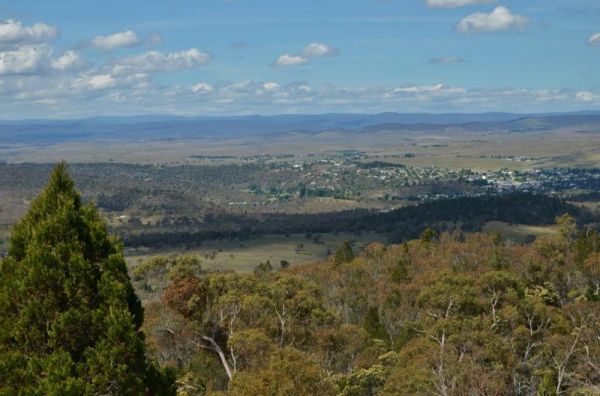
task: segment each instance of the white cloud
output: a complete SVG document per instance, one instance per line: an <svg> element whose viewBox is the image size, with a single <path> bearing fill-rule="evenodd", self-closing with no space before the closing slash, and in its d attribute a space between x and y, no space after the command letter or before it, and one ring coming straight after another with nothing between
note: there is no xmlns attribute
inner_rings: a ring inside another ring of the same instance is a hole
<svg viewBox="0 0 600 396"><path fill-rule="evenodd" d="M431 64L440 64L444 65L462 63L466 60L462 57L452 56L448 57L438 57L430 59L429 62Z"/></svg>
<svg viewBox="0 0 600 396"><path fill-rule="evenodd" d="M275 61L275 65L278 66L293 66L300 65L308 63L310 59L306 57L301 55L297 55L283 54Z"/></svg>
<svg viewBox="0 0 600 396"><path fill-rule="evenodd" d="M486 4L491 3L496 1L494 0L426 0L427 6L433 8L455 8L468 6L480 4Z"/></svg>
<svg viewBox="0 0 600 396"><path fill-rule="evenodd" d="M116 81L111 75L107 74L103 74L101 75L95 75L89 78L86 82L92 89L97 90L111 88L116 85Z"/></svg>
<svg viewBox="0 0 600 396"><path fill-rule="evenodd" d="M22 76L47 75L54 71L64 71L81 67L84 63L79 54L73 50L68 50L58 57L52 58L53 47L47 42L58 36L58 29L42 23L38 23L31 26L24 26L21 22L10 19L4 22L0 22L0 76Z"/></svg>
<svg viewBox="0 0 600 396"><path fill-rule="evenodd" d="M391 97L402 95L407 96L412 96L416 98L430 98L434 96L462 94L466 92L465 88L444 86L443 84L435 84L433 85L408 85L397 87L391 87L385 90L384 96Z"/></svg>
<svg viewBox="0 0 600 396"><path fill-rule="evenodd" d="M43 67L47 61L51 52L51 49L48 45L43 44L39 45L23 45L14 50L4 51L0 51L0 76L5 75L32 74L39 72Z"/></svg>
<svg viewBox="0 0 600 396"><path fill-rule="evenodd" d="M105 91L113 89L118 89L117 93L122 96L128 92L132 93L139 92L140 88L146 90L150 88L150 77L146 74L142 73L123 76L115 76L108 73L85 72L80 74L73 78L61 79L62 85L62 90L70 90L72 95L76 97L89 92Z"/></svg>
<svg viewBox="0 0 600 396"><path fill-rule="evenodd" d="M105 36L97 36L92 40L92 44L97 48L103 50L113 50L119 48L134 47L140 44L140 40L135 32L129 30L120 32Z"/></svg>
<svg viewBox="0 0 600 396"><path fill-rule="evenodd" d="M507 8L503 6L499 6L490 13L475 13L466 17L457 24L456 29L457 31L462 33L481 32L490 32L503 31L511 29L522 29L529 23L529 19L520 15L514 14Z"/></svg>
<svg viewBox="0 0 600 396"><path fill-rule="evenodd" d="M588 44L591 46L600 46L600 31L599 33L593 34L588 40Z"/></svg>
<svg viewBox="0 0 600 396"><path fill-rule="evenodd" d="M262 88L267 91L271 91L278 90L280 87L280 85L274 82L267 82L262 85Z"/></svg>
<svg viewBox="0 0 600 396"><path fill-rule="evenodd" d="M191 89L193 93L208 93L212 92L214 88L211 84L201 82L192 86Z"/></svg>
<svg viewBox="0 0 600 396"><path fill-rule="evenodd" d="M148 51L140 55L131 56L117 59L112 62L112 74L118 74L147 73L164 73L179 70L196 68L210 61L211 57L210 55L195 48L192 48L184 51L163 53L156 51Z"/></svg>
<svg viewBox="0 0 600 396"><path fill-rule="evenodd" d="M25 27L18 21L10 19L0 23L0 47L15 45L30 44L40 44L51 40L57 37L59 33L57 28L41 23L37 23L29 27Z"/></svg>
<svg viewBox="0 0 600 396"><path fill-rule="evenodd" d="M30 116L59 116L78 117L102 114L166 113L188 115L250 114L338 112L353 112L372 113L386 111L421 112L482 112L493 111L538 112L600 109L600 93L595 91L582 91L547 89L532 90L515 88L511 89L478 89L440 84L371 86L342 86L330 84L311 86L305 82L282 84L272 81L251 81L223 82L215 84L203 82L188 86L169 86L153 84L150 75L142 73L119 76L97 71L84 71L75 75L64 73L34 76L13 76L1 80L0 91L0 113L22 118Z"/></svg>
<svg viewBox="0 0 600 396"><path fill-rule="evenodd" d="M588 91L579 91L575 93L575 99L581 102L590 103L596 102L600 102L600 94Z"/></svg>
<svg viewBox="0 0 600 396"><path fill-rule="evenodd" d="M531 111L552 111L568 109L578 109L577 104L586 99L586 106L600 106L600 97L594 93L581 93L565 90L489 89L469 89L441 84L427 84L421 85L409 84L394 86L343 86L327 85L312 87L302 82L283 85L273 82L258 82L245 80L231 83L221 83L213 86L211 91L188 101L185 91L171 91L169 97L181 100L182 106L178 109L184 111L188 102L189 109L197 109L197 104L202 103L203 108L212 108L212 111L229 113L244 112L265 113L263 112L281 113L288 112L291 107L300 112L343 112L347 111L362 112L397 111L462 111L514 111L518 112Z"/></svg>
<svg viewBox="0 0 600 396"><path fill-rule="evenodd" d="M53 59L51 63L53 68L57 70L64 71L78 68L83 66L84 62L79 53L75 52L76 51L69 50L59 57L55 59Z"/></svg>
<svg viewBox="0 0 600 396"><path fill-rule="evenodd" d="M323 57L339 56L339 49L331 47L326 44L320 43L311 43L303 49L302 54L284 54L278 57L278 58L274 63L275 66L295 66L309 63L313 59Z"/></svg>
<svg viewBox="0 0 600 396"><path fill-rule="evenodd" d="M335 56L339 55L339 50L322 43L310 43L303 51L303 56L310 59L320 57L331 56Z"/></svg>

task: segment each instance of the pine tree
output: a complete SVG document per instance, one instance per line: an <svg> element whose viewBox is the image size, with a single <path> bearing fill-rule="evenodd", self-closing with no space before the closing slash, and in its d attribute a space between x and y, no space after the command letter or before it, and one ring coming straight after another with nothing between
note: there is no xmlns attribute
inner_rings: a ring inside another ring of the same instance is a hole
<svg viewBox="0 0 600 396"><path fill-rule="evenodd" d="M383 323L381 322L379 312L377 307L371 306L368 310L365 316L364 323L364 327L368 334L372 337L377 339L386 340L387 338L387 332Z"/></svg>
<svg viewBox="0 0 600 396"><path fill-rule="evenodd" d="M348 241L344 241L343 245L336 251L334 258L334 263L336 267L342 264L351 262L354 258L354 254L351 243Z"/></svg>
<svg viewBox="0 0 600 396"><path fill-rule="evenodd" d="M421 241L423 245L427 247L431 245L438 237L438 232L431 228L426 228L421 234Z"/></svg>
<svg viewBox="0 0 600 396"><path fill-rule="evenodd" d="M173 394L172 379L146 359L143 333L139 330L143 320L143 309L130 283L121 245L109 237L106 227L94 206L83 204L64 163L60 163L53 171L48 185L31 206L30 210L14 228L10 237L7 257L0 264L0 395L24 394L29 395L82 395L93 394L114 395Z"/></svg>

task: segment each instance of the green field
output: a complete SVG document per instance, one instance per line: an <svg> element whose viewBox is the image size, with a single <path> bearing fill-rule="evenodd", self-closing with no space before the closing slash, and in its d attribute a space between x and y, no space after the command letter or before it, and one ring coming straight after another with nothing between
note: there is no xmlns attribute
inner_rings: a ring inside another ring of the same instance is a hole
<svg viewBox="0 0 600 396"><path fill-rule="evenodd" d="M484 225L483 230L485 232L499 231L505 239L518 243L524 242L528 237L532 235L536 237L547 235L553 235L558 232L555 226L534 226L518 224L512 225L504 222L492 221Z"/></svg>
<svg viewBox="0 0 600 396"><path fill-rule="evenodd" d="M146 251L138 251L128 250L126 258L131 268L154 256L167 256L173 254L196 254L201 257L203 268L207 270L233 270L243 272L250 272L260 263L269 260L274 268L279 268L281 260L287 260L291 266L298 265L320 261L326 258L328 251L334 252L346 239L354 242L355 250L359 250L368 244L376 241L386 243L386 237L375 234L365 234L358 236L347 234L320 234L322 239L322 243L315 243L304 235L292 235L288 237L277 235L269 235L245 241L215 241L203 243L202 248L184 251L177 249ZM303 245L302 249L298 249L299 243ZM212 253L216 253L215 258L210 257Z"/></svg>

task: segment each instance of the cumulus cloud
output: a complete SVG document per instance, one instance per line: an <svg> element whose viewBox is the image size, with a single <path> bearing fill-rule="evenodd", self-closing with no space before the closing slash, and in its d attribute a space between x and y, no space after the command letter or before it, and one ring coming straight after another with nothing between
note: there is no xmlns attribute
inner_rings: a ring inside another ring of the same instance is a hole
<svg viewBox="0 0 600 396"><path fill-rule="evenodd" d="M385 95L389 97L389 96L400 95L398 94L407 95L434 95L457 94L461 94L466 92L465 88L456 87L452 87L446 86L442 84L436 84L434 85L409 85L391 88L386 90Z"/></svg>
<svg viewBox="0 0 600 396"><path fill-rule="evenodd" d="M303 56L310 59L314 58L330 56L335 56L339 55L339 51L337 48L333 48L325 44L321 43L310 43L303 51Z"/></svg>
<svg viewBox="0 0 600 396"><path fill-rule="evenodd" d="M125 31L103 36L96 36L92 41L93 46L99 49L104 50L112 50L120 48L128 48L138 46L141 42L139 38L136 33L130 30Z"/></svg>
<svg viewBox="0 0 600 396"><path fill-rule="evenodd" d="M2 47L27 44L38 44L50 41L58 36L59 33L57 28L41 23L37 23L29 27L23 26L21 22L11 19L1 22L0 23L0 48Z"/></svg>
<svg viewBox="0 0 600 396"><path fill-rule="evenodd" d="M216 112L223 111L230 113L249 111L259 113L267 111L278 113L288 112L292 108L299 112L329 111L334 112L354 111L363 112L394 111L401 109L405 111L482 111L549 111L568 108L577 109L577 102L585 102L586 106L600 106L600 96L593 92L576 92L565 90L489 89L470 89L442 84L411 84L384 86L346 86L326 85L313 87L304 82L281 84L271 81L264 82L243 80L242 81L212 85L210 91L202 90L203 95L185 99L194 94L194 87L187 89L188 93L178 90L170 92L169 97L178 97L182 102L181 110L188 104L191 110L199 103L203 103L203 108L210 107Z"/></svg>
<svg viewBox="0 0 600 396"><path fill-rule="evenodd" d="M323 57L339 56L339 49L331 47L326 44L320 43L311 43L303 49L302 54L284 54L278 57L278 58L274 63L275 66L295 66L309 63L313 59Z"/></svg>
<svg viewBox="0 0 600 396"><path fill-rule="evenodd" d="M444 65L462 63L466 60L463 57L451 56L447 57L441 57L431 58L429 61L430 64L439 64Z"/></svg>
<svg viewBox="0 0 600 396"><path fill-rule="evenodd" d="M306 57L301 55L296 55L284 54L280 56L279 56L275 63L276 66L293 66L300 65L308 63L310 59Z"/></svg>
<svg viewBox="0 0 600 396"><path fill-rule="evenodd" d="M593 35L589 37L588 42L589 45L592 46L600 46L600 31L599 33L593 34Z"/></svg>
<svg viewBox="0 0 600 396"><path fill-rule="evenodd" d="M581 91L546 89L479 89L441 84L419 84L350 86L329 84L313 86L306 82L283 84L273 81L252 81L248 80L215 83L201 82L187 86L172 86L153 84L150 75L142 73L127 75L116 75L95 71L84 71L75 75L62 73L45 76L16 76L5 79L0 87L0 113L9 114L44 116L44 115L78 117L102 113L109 114L129 114L154 112L187 115L202 115L268 113L363 112L397 111L414 112L486 112L491 111L539 112L579 110L583 108L600 108L600 93L595 91Z"/></svg>
<svg viewBox="0 0 600 396"><path fill-rule="evenodd" d="M125 76L116 76L106 73L100 73L91 71L80 74L73 78L65 78L61 79L63 89L67 89L71 91L73 96L84 95L88 93L96 93L100 91L107 91L113 89L118 89L119 96L123 96L127 91L140 93L139 89L150 89L150 76L142 73Z"/></svg>
<svg viewBox="0 0 600 396"><path fill-rule="evenodd" d="M421 85L410 84L398 86L366 86L360 87L328 85L312 87L305 83L279 85L276 89L266 90L263 83L246 81L241 84L237 83L219 85L204 99L206 103L225 109L229 112L242 111L262 112L266 111L282 113L292 108L299 112L311 112L320 111L343 112L347 111L362 112L396 111L400 109L404 111L469 111L548 111L567 108L577 109L575 102L576 94L570 91L556 90L527 90L523 89L493 90L469 89L441 84ZM600 106L600 98L586 102L586 106Z"/></svg>
<svg viewBox="0 0 600 396"><path fill-rule="evenodd" d="M5 75L10 75L31 74L39 72L43 67L47 61L51 52L51 49L48 45L42 44L40 45L23 45L13 50L4 51L0 51L0 76Z"/></svg>
<svg viewBox="0 0 600 396"><path fill-rule="evenodd" d="M503 31L511 29L523 29L529 22L529 18L512 13L507 7L499 6L490 13L475 13L466 17L457 24L456 29L457 31L462 33L485 32L492 32Z"/></svg>
<svg viewBox="0 0 600 396"><path fill-rule="evenodd" d="M31 26L24 26L19 22L11 20L0 24L0 110L13 115L12 110L28 108L38 112L37 105L52 109L52 116L82 106L90 108L129 101L139 102L144 100L145 95L158 92L152 85L152 74L161 73L196 67L208 61L210 56L196 49L184 51L163 53L154 51L147 51L135 56L115 58L88 64L78 51L69 50L53 55L53 47L47 42L58 36L58 30L44 24L38 24ZM127 47L158 45L163 40L159 34L149 34L141 40L132 30L107 36L99 36L94 39L94 46L105 50ZM197 85L194 89L197 93L201 90L211 91L209 84L203 86ZM159 94L168 97L167 91L163 90Z"/></svg>
<svg viewBox="0 0 600 396"><path fill-rule="evenodd" d="M262 86L265 90L269 91L273 91L279 89L280 87L280 85L274 82L267 82L262 85Z"/></svg>
<svg viewBox="0 0 600 396"><path fill-rule="evenodd" d="M69 50L62 55L57 58L53 59L51 62L52 67L57 70L64 71L79 68L83 66L84 62L82 58L79 53L75 52L76 51Z"/></svg>
<svg viewBox="0 0 600 396"><path fill-rule="evenodd" d="M157 46L163 42L163 36L155 32L149 34L142 38L131 30L128 30L104 36L96 36L91 43L93 47L105 51L110 51L122 48L130 48L142 46L151 47Z"/></svg>
<svg viewBox="0 0 600 396"><path fill-rule="evenodd" d="M192 86L191 89L193 93L207 93L212 92L214 88L213 87L212 85L204 82L200 82Z"/></svg>
<svg viewBox="0 0 600 396"><path fill-rule="evenodd" d="M600 102L600 94L589 91L579 91L575 93L575 99L581 102L589 103Z"/></svg>
<svg viewBox="0 0 600 396"><path fill-rule="evenodd" d="M55 58L52 57L53 49L48 42L58 36L58 29L42 23L38 23L31 26L25 26L19 21L10 19L4 22L0 22L0 76L11 76L45 74L55 71L62 72L83 66L84 62L78 53L70 50Z"/></svg>
<svg viewBox="0 0 600 396"><path fill-rule="evenodd" d="M426 0L427 6L433 8L455 8L481 4L493 3L496 0Z"/></svg>
<svg viewBox="0 0 600 396"><path fill-rule="evenodd" d="M160 90L152 85L153 74L169 72L197 67L209 61L210 55L194 48L184 51L168 52L146 51L136 55L110 59L89 64L78 51L70 50L55 54L48 41L58 35L58 30L42 23L25 27L19 22L11 20L0 24L0 111L22 108L34 109L38 106L51 106L54 111L68 111L79 106L98 106L131 101L138 103L145 101L148 95L156 94L167 99L171 93L166 89ZM154 32L141 39L132 30L105 36L99 36L94 39L94 46L105 50L127 47L153 46L162 43L162 37ZM202 92L210 93L213 87L207 83L194 85L190 94Z"/></svg>
<svg viewBox="0 0 600 396"><path fill-rule="evenodd" d="M108 74L103 74L99 75L95 75L91 77L85 81L91 88L96 90L99 89L105 89L114 87L116 84L115 78Z"/></svg>
<svg viewBox="0 0 600 396"><path fill-rule="evenodd" d="M111 69L113 74L151 73L164 73L179 70L196 68L210 61L211 57L210 55L195 48L192 48L184 51L163 53L156 51L148 51L143 54L120 58L112 61Z"/></svg>

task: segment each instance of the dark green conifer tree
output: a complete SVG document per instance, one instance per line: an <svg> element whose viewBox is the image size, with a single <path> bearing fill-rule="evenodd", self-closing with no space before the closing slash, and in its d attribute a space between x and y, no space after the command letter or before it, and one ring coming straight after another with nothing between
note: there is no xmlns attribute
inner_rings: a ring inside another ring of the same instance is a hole
<svg viewBox="0 0 600 396"><path fill-rule="evenodd" d="M384 325L380 319L378 308L374 306L370 306L365 316L364 323L364 327L367 332L371 337L385 341L387 341L387 332Z"/></svg>
<svg viewBox="0 0 600 396"><path fill-rule="evenodd" d="M0 264L0 395L131 395L174 394L172 378L146 359L143 333L139 330L143 320L143 309L130 283L121 245L109 237L106 227L94 206L83 204L63 162L54 169L47 188L34 200L29 211L14 228L10 237L7 256Z"/></svg>
<svg viewBox="0 0 600 396"><path fill-rule="evenodd" d="M334 258L334 262L335 266L345 263L351 262L354 258L354 254L351 243L346 240L340 248L336 251Z"/></svg>
<svg viewBox="0 0 600 396"><path fill-rule="evenodd" d="M433 229L429 227L428 226L421 234L421 242L426 246L430 246L438 237L438 232Z"/></svg>

